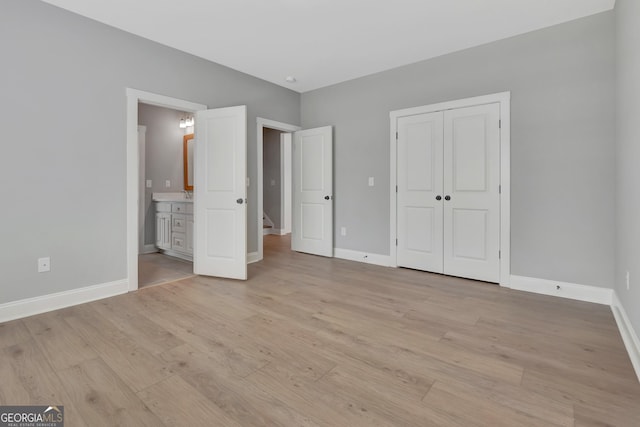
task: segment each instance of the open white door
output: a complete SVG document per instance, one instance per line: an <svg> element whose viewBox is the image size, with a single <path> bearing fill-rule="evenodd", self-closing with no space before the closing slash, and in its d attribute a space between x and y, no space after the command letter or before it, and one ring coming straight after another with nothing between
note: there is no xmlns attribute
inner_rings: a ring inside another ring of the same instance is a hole
<svg viewBox="0 0 640 427"><path fill-rule="evenodd" d="M292 235L291 240L292 250L302 252L329 257L333 257L333 185L332 126L300 131L294 133L293 158L293 204Z"/></svg>
<svg viewBox="0 0 640 427"><path fill-rule="evenodd" d="M196 113L195 133L196 145L194 176L194 273L197 274L247 280L247 261L246 152L246 106L239 106L201 111Z"/></svg>

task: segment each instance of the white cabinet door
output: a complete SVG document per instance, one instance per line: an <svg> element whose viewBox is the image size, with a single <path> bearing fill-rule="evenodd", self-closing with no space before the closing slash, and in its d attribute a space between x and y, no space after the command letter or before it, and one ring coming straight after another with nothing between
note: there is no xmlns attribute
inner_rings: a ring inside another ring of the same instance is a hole
<svg viewBox="0 0 640 427"><path fill-rule="evenodd" d="M186 252L191 255L193 255L194 243L193 236L194 238L194 221L192 215L188 215L186 218Z"/></svg>
<svg viewBox="0 0 640 427"><path fill-rule="evenodd" d="M171 214L167 213L156 213L156 246L160 249L167 250L171 249Z"/></svg>
<svg viewBox="0 0 640 427"><path fill-rule="evenodd" d="M500 141L499 130L500 108L499 104L485 105L449 110L444 113L444 196L444 272L447 274L492 282L499 282L500 195L499 191L500 179Z"/></svg>
<svg viewBox="0 0 640 427"><path fill-rule="evenodd" d="M397 261L399 266L431 271L439 273L443 273L443 193L443 112L403 117L398 119L397 128L398 132L397 147L397 181L398 185L397 200L397 234L398 238Z"/></svg>
<svg viewBox="0 0 640 427"><path fill-rule="evenodd" d="M333 257L333 187L332 126L300 131L294 133L293 158L293 203L292 236L291 240L292 250L302 252L329 257Z"/></svg>
<svg viewBox="0 0 640 427"><path fill-rule="evenodd" d="M194 208L195 227L194 238L194 272L197 274L242 279L247 279L247 235L246 138L246 106L240 106L201 111L196 113L195 133Z"/></svg>

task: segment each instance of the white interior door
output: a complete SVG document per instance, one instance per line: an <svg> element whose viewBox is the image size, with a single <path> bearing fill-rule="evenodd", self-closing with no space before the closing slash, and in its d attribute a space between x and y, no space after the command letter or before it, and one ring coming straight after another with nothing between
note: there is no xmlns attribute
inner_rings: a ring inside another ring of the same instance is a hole
<svg viewBox="0 0 640 427"><path fill-rule="evenodd" d="M195 134L196 144L194 178L194 273L198 274L247 280L247 260L246 151L247 140L246 135L246 106L233 107L201 111L196 113Z"/></svg>
<svg viewBox="0 0 640 427"><path fill-rule="evenodd" d="M292 236L291 240L292 250L302 252L329 257L333 257L333 185L332 126L300 131L294 133L293 158L293 203Z"/></svg>
<svg viewBox="0 0 640 427"><path fill-rule="evenodd" d="M492 282L499 282L500 196L499 190L500 180L500 140L499 129L500 107L498 103L444 111L444 271L447 274Z"/></svg>
<svg viewBox="0 0 640 427"><path fill-rule="evenodd" d="M398 118L397 126L397 182L398 186L397 197L397 262L399 266L430 271L439 273L443 273L443 193L443 112L437 112Z"/></svg>

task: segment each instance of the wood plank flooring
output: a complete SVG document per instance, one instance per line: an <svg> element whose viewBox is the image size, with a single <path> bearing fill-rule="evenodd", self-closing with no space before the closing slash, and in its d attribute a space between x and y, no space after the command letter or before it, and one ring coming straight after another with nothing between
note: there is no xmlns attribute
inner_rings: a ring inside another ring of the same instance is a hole
<svg viewBox="0 0 640 427"><path fill-rule="evenodd" d="M64 404L67 426L603 426L640 426L640 386L624 348L609 307L508 290L498 286L403 269L393 269L290 252L288 238L265 235L265 260L250 266L248 282L194 277L87 304L0 325L0 404Z"/></svg>
<svg viewBox="0 0 640 427"><path fill-rule="evenodd" d="M162 284L184 279L193 276L193 263L191 262L159 253L143 254L138 256L139 264L138 285L139 289L155 285Z"/></svg>

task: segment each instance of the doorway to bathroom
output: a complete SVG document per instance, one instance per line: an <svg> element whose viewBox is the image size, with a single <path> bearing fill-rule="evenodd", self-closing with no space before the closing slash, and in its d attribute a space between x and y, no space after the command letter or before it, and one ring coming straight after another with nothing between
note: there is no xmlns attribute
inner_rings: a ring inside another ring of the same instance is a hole
<svg viewBox="0 0 640 427"><path fill-rule="evenodd" d="M193 234L192 185L186 181L188 164L185 149L188 136L193 134L193 113L139 102L138 107L139 183L139 221L138 288L171 282L193 276Z"/></svg>

